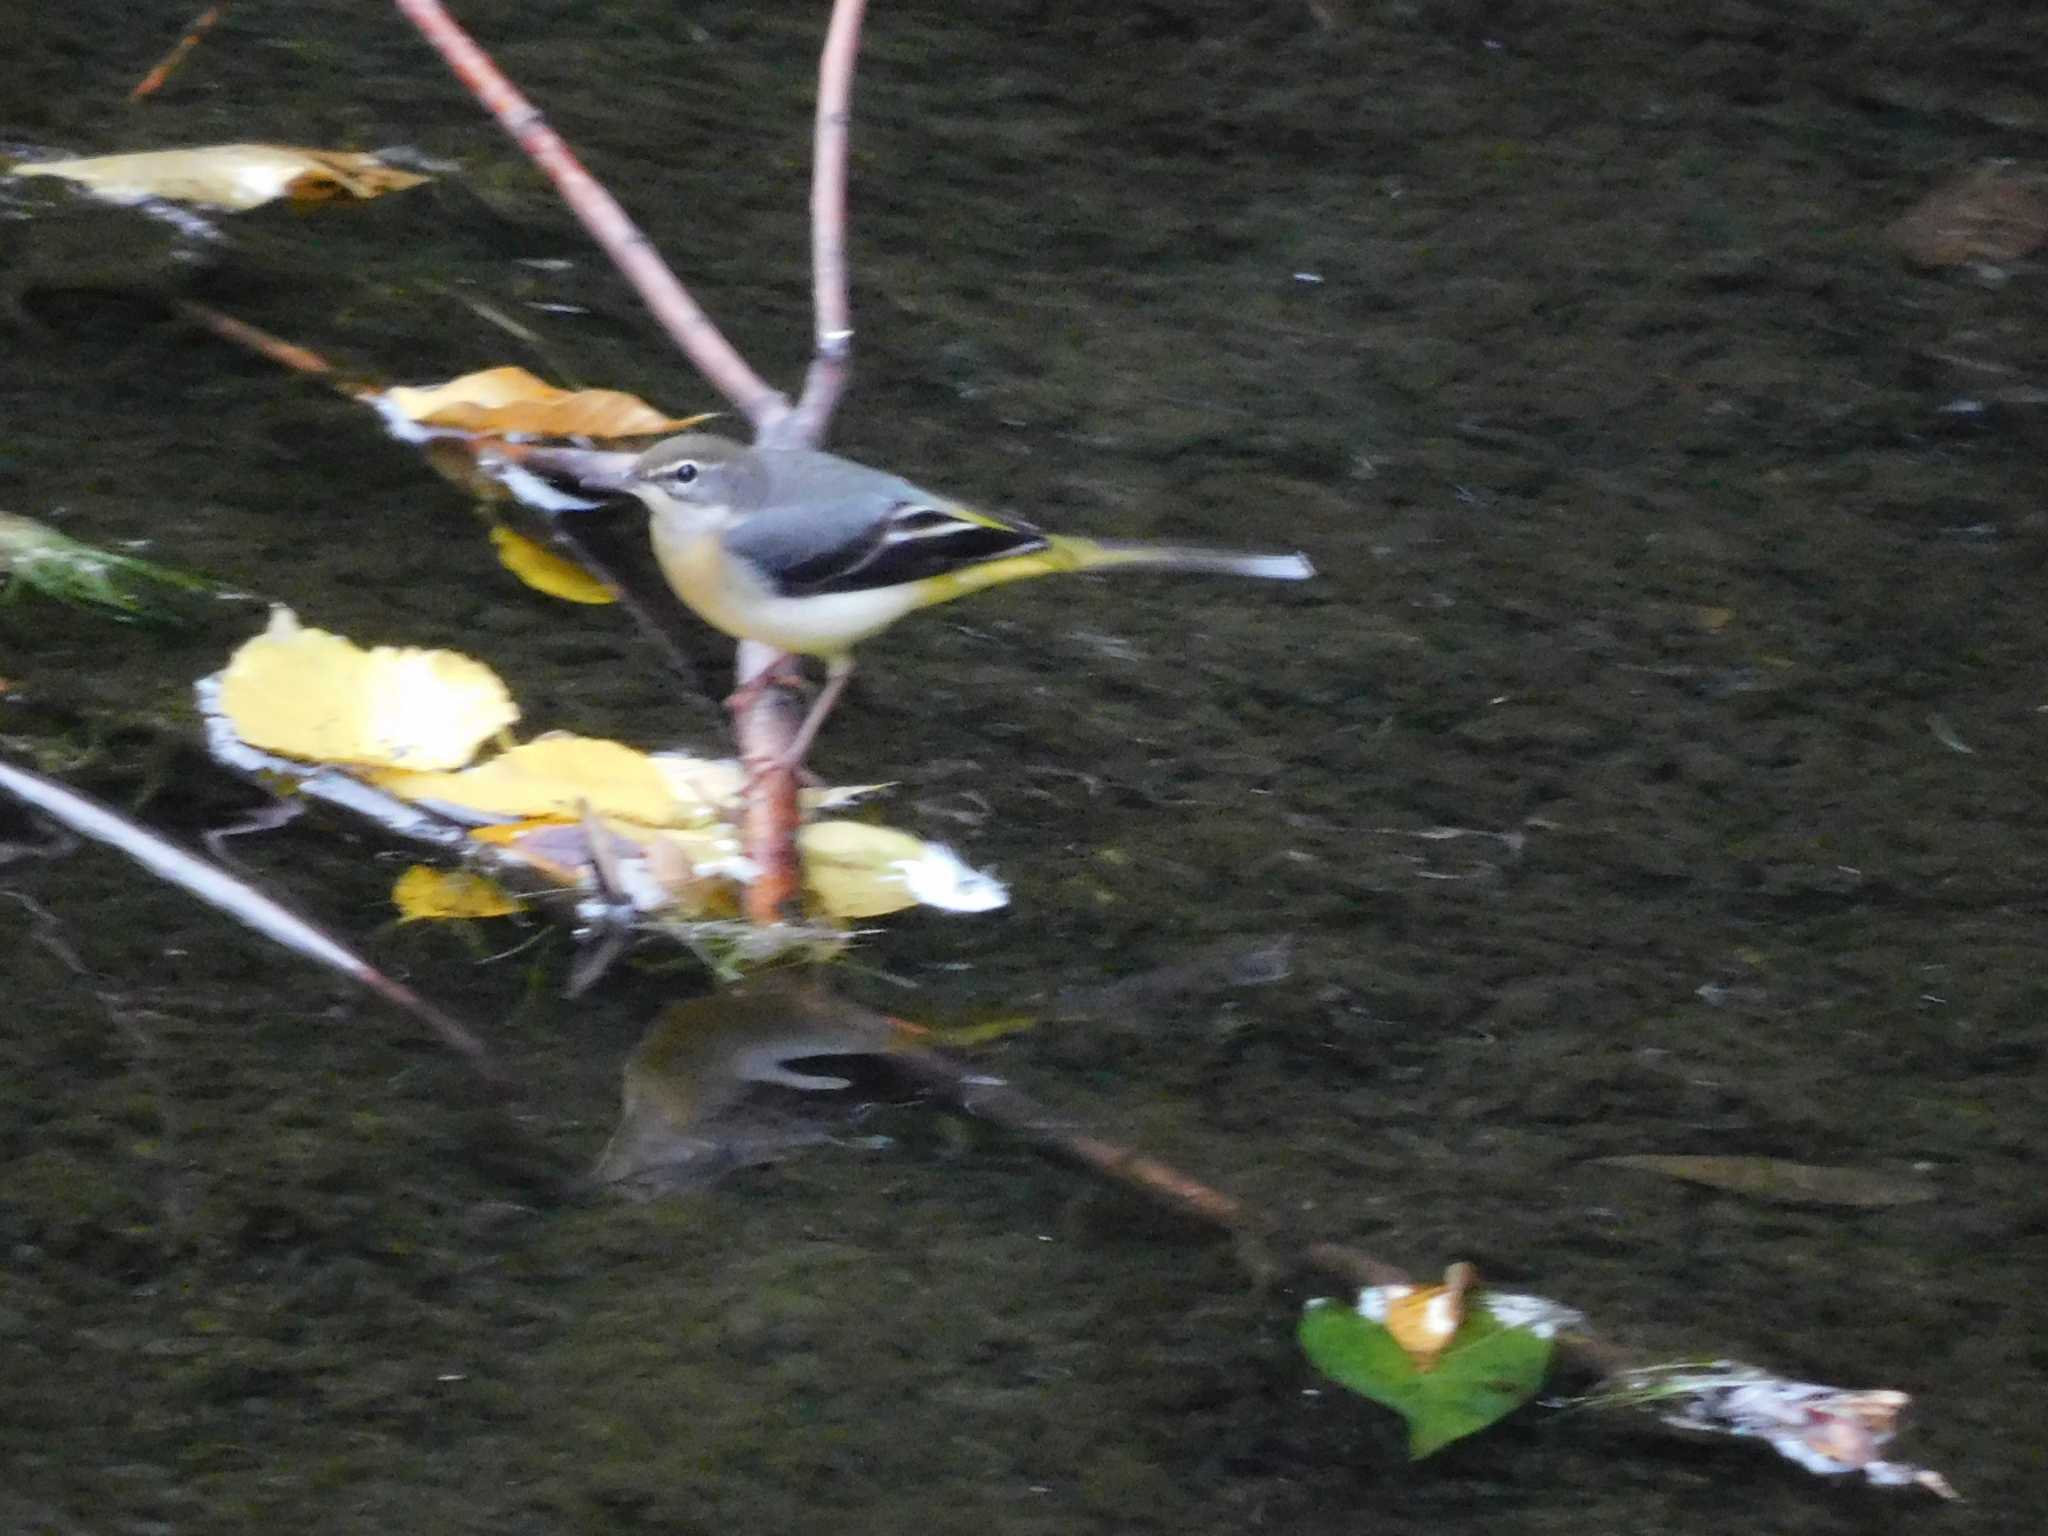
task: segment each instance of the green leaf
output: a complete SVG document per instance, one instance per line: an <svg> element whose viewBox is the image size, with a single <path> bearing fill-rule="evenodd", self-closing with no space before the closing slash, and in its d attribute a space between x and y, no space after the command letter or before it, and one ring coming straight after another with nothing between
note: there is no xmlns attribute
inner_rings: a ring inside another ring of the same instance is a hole
<svg viewBox="0 0 2048 1536"><path fill-rule="evenodd" d="M1544 1381L1553 1341L1526 1328L1504 1326L1491 1315L1481 1298L1472 1306L1444 1352L1427 1371L1419 1370L1385 1327L1336 1302L1321 1299L1309 1302L1297 1332L1301 1347L1313 1365L1345 1387L1401 1414L1409 1423L1411 1458L1420 1460L1456 1440L1486 1428L1532 1397Z"/></svg>

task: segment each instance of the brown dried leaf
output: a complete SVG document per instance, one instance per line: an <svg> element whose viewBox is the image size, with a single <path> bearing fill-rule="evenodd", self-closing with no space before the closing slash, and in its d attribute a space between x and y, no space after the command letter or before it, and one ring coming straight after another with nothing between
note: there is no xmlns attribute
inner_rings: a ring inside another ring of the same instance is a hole
<svg viewBox="0 0 2048 1536"><path fill-rule="evenodd" d="M1870 1169L1809 1164L1768 1157L1700 1155L1635 1155L1595 1159L1598 1165L1648 1172L1752 1197L1787 1202L1873 1209L1934 1199L1937 1191L1925 1178Z"/></svg>
<svg viewBox="0 0 2048 1536"><path fill-rule="evenodd" d="M522 368L507 366L474 372L432 387L393 387L380 397L402 416L418 424L465 431L526 434L548 437L622 438L660 435L684 430L707 419L704 415L675 419L624 391L604 390L568 391L552 385Z"/></svg>
<svg viewBox="0 0 2048 1536"><path fill-rule="evenodd" d="M386 165L372 154L261 144L231 144L25 164L13 168L19 176L53 176L72 181L96 196L123 203L156 197L232 212L245 211L282 197L298 202L329 201L344 197L366 199L421 184L430 178Z"/></svg>

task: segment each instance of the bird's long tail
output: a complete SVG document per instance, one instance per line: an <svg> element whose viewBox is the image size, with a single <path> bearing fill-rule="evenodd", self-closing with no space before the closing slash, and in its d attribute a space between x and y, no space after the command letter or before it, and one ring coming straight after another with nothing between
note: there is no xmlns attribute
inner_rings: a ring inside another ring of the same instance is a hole
<svg viewBox="0 0 2048 1536"><path fill-rule="evenodd" d="M1304 580L1316 574L1310 561L1299 552L1284 554L1250 553L1137 542L1109 541L1056 535L1051 537L1049 554L1063 555L1072 561L1070 569L1085 570L1127 566L1282 580Z"/></svg>
<svg viewBox="0 0 2048 1536"><path fill-rule="evenodd" d="M947 601L980 590L1014 581L1055 574L1117 568L1144 568L1299 581L1315 574L1310 562L1300 554L1257 554L1134 542L1110 541L1063 535L1046 535L1042 546L960 567L929 579L923 605Z"/></svg>

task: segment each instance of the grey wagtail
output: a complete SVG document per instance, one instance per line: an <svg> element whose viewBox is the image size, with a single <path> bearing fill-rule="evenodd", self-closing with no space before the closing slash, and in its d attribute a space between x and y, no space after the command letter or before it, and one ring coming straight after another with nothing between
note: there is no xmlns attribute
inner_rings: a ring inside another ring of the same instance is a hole
<svg viewBox="0 0 2048 1536"><path fill-rule="evenodd" d="M655 557L672 589L699 617L728 635L827 661L828 677L787 756L799 764L853 671L852 647L913 611L1007 582L1059 573L1118 568L1148 568L1294 580L1314 574L1308 559L1296 554L1249 554L1058 535L959 505L893 475L823 451L751 448L714 435L686 432L645 451L618 485L648 506Z"/></svg>

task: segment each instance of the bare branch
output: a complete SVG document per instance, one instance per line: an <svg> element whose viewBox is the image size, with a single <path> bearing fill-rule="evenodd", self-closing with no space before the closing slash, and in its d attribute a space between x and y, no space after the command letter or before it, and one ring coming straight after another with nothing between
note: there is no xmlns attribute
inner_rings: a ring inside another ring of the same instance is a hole
<svg viewBox="0 0 2048 1536"><path fill-rule="evenodd" d="M847 261L847 194L852 85L866 0L836 0L820 59L815 122L811 208L815 334L814 353L797 406L773 434L776 442L819 447L849 376L853 340Z"/></svg>
<svg viewBox="0 0 2048 1536"><path fill-rule="evenodd" d="M560 195L640 295L647 308L705 379L750 419L758 436L768 432L790 412L786 398L760 378L723 336L669 268L646 235L604 187L583 166L565 142L437 0L393 0L397 6L528 155L552 179Z"/></svg>

